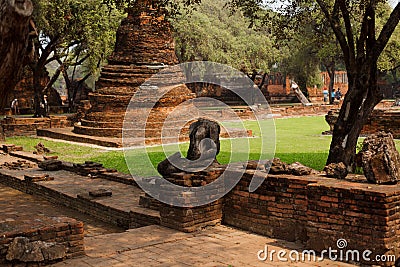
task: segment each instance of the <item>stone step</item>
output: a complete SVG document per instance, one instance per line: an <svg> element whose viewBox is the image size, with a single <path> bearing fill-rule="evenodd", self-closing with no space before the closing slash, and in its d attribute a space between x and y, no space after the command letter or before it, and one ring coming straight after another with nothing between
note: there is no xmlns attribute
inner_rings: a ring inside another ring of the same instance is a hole
<svg viewBox="0 0 400 267"><path fill-rule="evenodd" d="M143 129L125 129L123 132L121 128L103 128L91 127L80 125L75 125L73 132L77 134L88 135L102 137L109 137L122 138L124 132L124 137L131 138L138 138L143 137ZM145 135L146 138L159 138L162 136L169 137L173 137L177 135L177 132L180 132L181 135L188 135L188 127L183 129L169 128L165 127L161 129L150 128L146 128Z"/></svg>
<svg viewBox="0 0 400 267"><path fill-rule="evenodd" d="M101 137L108 137L121 138L122 136L122 129L120 128L100 128L90 127L79 125L75 125L73 132L74 133L82 135L87 135Z"/></svg>
<svg viewBox="0 0 400 267"><path fill-rule="evenodd" d="M101 73L102 77L103 78L110 78L117 79L121 78L138 79L150 77L153 75L151 74L144 74L141 72L116 72L104 71Z"/></svg>
<svg viewBox="0 0 400 267"><path fill-rule="evenodd" d="M117 79L109 78L104 78L102 77L98 79L97 86L101 87L114 86L139 86L146 82L147 79L143 78L138 79L132 78Z"/></svg>
<svg viewBox="0 0 400 267"><path fill-rule="evenodd" d="M108 113L104 113L100 111L101 112L92 112L88 114L85 116L85 120L89 121L93 121L112 122L122 120L123 120L125 114L123 113L111 113L113 112Z"/></svg>
<svg viewBox="0 0 400 267"><path fill-rule="evenodd" d="M93 107L95 103L99 105L103 104L107 107L126 107L129 103L132 97L133 96L120 95L122 96L114 95L105 95L94 93L90 93L89 96L90 103L91 103Z"/></svg>
<svg viewBox="0 0 400 267"><path fill-rule="evenodd" d="M91 121L83 119L81 121L81 125L86 127L101 128L122 128L123 126L123 120L115 121Z"/></svg>
<svg viewBox="0 0 400 267"><path fill-rule="evenodd" d="M141 65L137 64L133 65L114 65L110 64L105 66L101 69L104 71L119 72L135 72L140 71L143 73L147 72L148 73L157 73L158 71L157 69L151 68L151 66L150 64L146 65Z"/></svg>
<svg viewBox="0 0 400 267"><path fill-rule="evenodd" d="M143 128L144 123L147 128L153 128L157 129L166 128L166 129L171 128L175 128L179 126L184 126L190 123L185 120L173 120L151 121L144 121L147 119L145 118L141 121L138 120L134 121L125 121L121 117L117 120L109 121L99 121L95 120L95 121L84 119L81 120L81 126L97 128L122 128L122 127L135 129L136 128Z"/></svg>
<svg viewBox="0 0 400 267"><path fill-rule="evenodd" d="M96 89L95 93L99 94L108 95L118 95L116 96L123 95L127 95L131 96L139 90L139 86L126 87L126 86L124 87L104 87L97 89Z"/></svg>

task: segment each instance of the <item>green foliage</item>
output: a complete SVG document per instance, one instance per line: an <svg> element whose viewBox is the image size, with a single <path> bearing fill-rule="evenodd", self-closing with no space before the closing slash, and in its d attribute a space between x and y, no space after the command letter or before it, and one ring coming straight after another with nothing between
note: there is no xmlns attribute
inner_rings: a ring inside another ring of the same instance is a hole
<svg viewBox="0 0 400 267"><path fill-rule="evenodd" d="M115 41L116 30L123 16L122 13L115 9L111 9L103 4L101 0L56 0L52 1L38 0L34 0L35 7L33 16L39 35L40 48L43 50L51 46L52 51L43 60L49 62L56 59L53 55L56 55L63 60L66 66L74 64L78 60L86 58L86 72L95 74L98 69L98 63L104 61L108 55L112 52Z"/></svg>
<svg viewBox="0 0 400 267"><path fill-rule="evenodd" d="M203 0L201 5L196 6L194 10L179 15L172 20L172 24L175 30L176 50L178 56L181 62L197 60L211 61L229 65L235 68L249 71L258 70L268 71L272 64L278 60L277 55L277 51L273 46L275 41L273 37L268 31L266 27L249 28L249 22L240 11L231 13L226 7L227 1L221 1Z"/></svg>
<svg viewBox="0 0 400 267"><path fill-rule="evenodd" d="M285 71L287 73L299 84L301 88L312 87L316 84L319 88L322 84L322 80L321 78L319 64L320 66L320 60L316 54L314 47L308 46L305 42L299 43L301 42L295 44L283 62L282 67Z"/></svg>
<svg viewBox="0 0 400 267"><path fill-rule="evenodd" d="M378 67L380 71L389 71L394 69L400 65L400 28L397 27L390 39L385 49L379 58L378 63ZM390 16L392 9L388 4L380 4L379 7L377 17L377 32L381 31L384 24Z"/></svg>

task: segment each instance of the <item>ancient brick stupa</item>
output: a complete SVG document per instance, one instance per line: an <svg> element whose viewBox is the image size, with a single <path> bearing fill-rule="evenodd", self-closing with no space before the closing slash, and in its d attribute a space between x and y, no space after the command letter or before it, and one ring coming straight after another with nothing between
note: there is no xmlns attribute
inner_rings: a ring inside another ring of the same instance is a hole
<svg viewBox="0 0 400 267"><path fill-rule="evenodd" d="M174 48L174 44L169 23L165 18L162 9L155 8L149 0L139 0L128 12L128 17L123 20L117 32L117 39L114 52L109 58L109 64L102 69L101 76L96 85L96 91L90 94L89 98L92 106L79 125L74 126L74 133L96 136L109 137L121 137L124 117L128 105L133 95L139 90L139 86L162 69L170 65L174 65L178 63ZM146 128L146 138L158 138L161 132L157 129L173 107L196 96L184 85L182 84L161 100L156 112L152 112L155 116L147 119L147 125L152 125L152 129ZM132 131L135 132L134 123L132 123Z"/></svg>

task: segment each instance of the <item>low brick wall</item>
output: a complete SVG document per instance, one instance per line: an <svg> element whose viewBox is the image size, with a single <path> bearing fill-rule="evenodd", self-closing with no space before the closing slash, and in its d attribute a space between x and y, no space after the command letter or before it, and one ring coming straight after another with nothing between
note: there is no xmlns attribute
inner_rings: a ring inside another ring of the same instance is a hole
<svg viewBox="0 0 400 267"><path fill-rule="evenodd" d="M260 187L252 194L248 190L254 171L248 170L235 188L225 197L224 214L223 223L260 234L290 241L301 241L305 242L307 239L306 231L307 221L307 185L316 182L315 178L309 177L278 177L270 175ZM258 172L262 177L265 174Z"/></svg>
<svg viewBox="0 0 400 267"><path fill-rule="evenodd" d="M286 117L295 116L310 116L325 115L330 110L335 107L338 107L338 105L319 105L305 106L300 104L296 105L275 105L271 106L271 111L273 115L278 116Z"/></svg>
<svg viewBox="0 0 400 267"><path fill-rule="evenodd" d="M368 135L380 132L380 131L391 132L394 138L400 138L400 108L390 108L388 109L375 109L370 116L366 123L365 123L361 132L362 135ZM336 123L339 113L339 109L332 109L325 117L326 121L330 127L330 134L333 130L334 124ZM379 105L384 106L385 102Z"/></svg>
<svg viewBox="0 0 400 267"><path fill-rule="evenodd" d="M354 186L349 183L330 183L322 184L312 184L308 186L307 207L307 234L308 238L306 246L317 251L321 251L330 247L337 249L337 241L344 238L347 242L346 250L356 250L360 251L360 260L363 251L369 250L373 252L369 257L373 259L377 255L395 255L398 259L400 256L400 230L399 226L400 218L400 188L397 186L370 186L367 184ZM387 262L385 266L389 266L393 263Z"/></svg>
<svg viewBox="0 0 400 267"><path fill-rule="evenodd" d="M366 134L367 135L376 133L380 131L391 132L394 138L400 138L400 109L389 109L387 110L374 110L372 114L368 120L364 125L362 130L362 134Z"/></svg>
<svg viewBox="0 0 400 267"><path fill-rule="evenodd" d="M37 129L63 128L72 126L71 121L69 121L67 116L51 116L48 118L34 118L16 117L8 116L1 121L4 132L7 137L12 136L18 136L35 135Z"/></svg>
<svg viewBox="0 0 400 267"><path fill-rule="evenodd" d="M22 220L7 222L0 222L0 266L12 266L13 263L16 266L35 266L31 264L46 264L68 258L84 255L84 232L83 223L67 217L42 217L30 218L26 220ZM27 241L37 247L42 248L41 252L36 251L21 251L22 255L17 253L11 248L11 244L21 238L26 238ZM44 258L42 261L39 261L40 256ZM32 254L36 252L37 256ZM43 249L47 249L46 253ZM55 257L57 259L51 259ZM9 260L15 258L11 261Z"/></svg>
<svg viewBox="0 0 400 267"><path fill-rule="evenodd" d="M400 255L400 230L399 226L400 218L400 186L378 185L341 181L320 176L304 176L306 177L264 175L265 180L260 188L253 193L249 193L248 189L251 179L251 171L247 171L241 181L225 198L223 223L229 225L271 237L292 241L300 241L305 244L307 249L311 249L319 252L330 248L338 250L337 241L344 238L348 244L344 249L344 251L357 249L360 253L360 259L363 251L368 250L373 252L369 256L372 260L377 255L395 255L398 259ZM391 266L393 262L384 262L385 266ZM374 262L363 262L367 264L374 264Z"/></svg>

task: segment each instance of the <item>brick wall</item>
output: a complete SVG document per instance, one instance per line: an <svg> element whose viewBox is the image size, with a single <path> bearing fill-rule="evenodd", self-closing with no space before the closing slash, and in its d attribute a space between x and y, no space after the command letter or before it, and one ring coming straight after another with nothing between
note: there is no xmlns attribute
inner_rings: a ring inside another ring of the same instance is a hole
<svg viewBox="0 0 400 267"><path fill-rule="evenodd" d="M83 223L67 217L45 217L41 216L36 218L29 218L29 220L24 220L8 222L0 222L0 266L11 266L11 262L7 261L6 258L10 245L14 240L16 238L24 237L30 240L28 242L42 241L42 242L55 244L65 252L64 258L69 258L84 255L84 232ZM13 264L19 264L16 266L33 266L32 263L25 263L14 259ZM41 264L46 264L51 262L44 260Z"/></svg>
<svg viewBox="0 0 400 267"><path fill-rule="evenodd" d="M243 177L235 188L225 197L224 216L223 223L243 229L252 231L256 233L292 241L300 240L305 242L306 236L305 231L307 223L307 185L316 180L311 178L295 177L291 178L270 176L265 181L254 193L249 193L248 188L252 178L253 171L246 171Z"/></svg>
<svg viewBox="0 0 400 267"><path fill-rule="evenodd" d="M50 116L50 118L25 118L7 117L1 121L1 125L3 126L4 132L6 136L18 136L31 135L35 135L37 129L63 128L72 126L71 121L69 121L67 116Z"/></svg>
<svg viewBox="0 0 400 267"><path fill-rule="evenodd" d="M315 250L320 251L331 247L337 250L337 240L344 239L349 243L345 250L357 250L361 252L368 250L374 252L369 258L373 258L377 255L396 255L397 259L400 255L400 230L398 225L400 221L400 193L397 186L371 186L367 184L337 183L331 181L330 183L318 184L312 184L308 186L307 231L307 246ZM386 265L390 265L389 261Z"/></svg>
<svg viewBox="0 0 400 267"><path fill-rule="evenodd" d="M315 105L311 106L295 105L290 106L284 105L281 106L277 105L273 105L275 106L271 106L271 110L272 114L276 115L289 116L303 116L307 115L311 116L322 115L326 114L328 111L332 109L332 105L328 106L329 105Z"/></svg>
<svg viewBox="0 0 400 267"><path fill-rule="evenodd" d="M253 193L248 193L248 187L251 180L251 172L247 171L241 181L225 198L223 223L236 227L271 237L292 241L300 241L305 244L307 249L312 249L319 252L330 247L337 249L337 240L345 239L349 245L344 249L356 249L360 251L370 250L374 253L369 258L373 258L377 255L393 255L400 256L400 230L399 226L400 218L400 186L374 185L344 181L340 181L319 176L308 176L302 177L269 175L260 187ZM394 263L386 262L387 267ZM364 262L369 265L373 262Z"/></svg>

